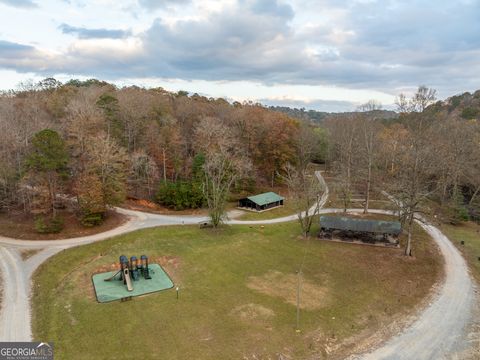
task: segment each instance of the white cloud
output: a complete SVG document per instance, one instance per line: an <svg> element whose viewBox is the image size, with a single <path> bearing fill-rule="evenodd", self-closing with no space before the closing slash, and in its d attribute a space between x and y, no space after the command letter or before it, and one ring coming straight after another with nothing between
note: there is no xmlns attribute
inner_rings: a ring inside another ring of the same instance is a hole
<svg viewBox="0 0 480 360"><path fill-rule="evenodd" d="M94 76L113 81L129 79L161 79L174 78L193 81L185 84L198 86L214 96L234 94L239 99L253 98L319 104L318 100L362 102L374 97L387 104L399 89L411 88L421 83L438 88L440 94L445 96L464 90L471 90L480 83L480 3L466 0L446 1L347 0L225 0L157 1L145 0L82 2L72 0L70 4L46 0L38 7L27 10L4 6L0 15L0 44L10 44L8 50L0 51L0 67L39 75L72 74L78 76ZM69 23L70 29L62 33L60 25Z"/></svg>

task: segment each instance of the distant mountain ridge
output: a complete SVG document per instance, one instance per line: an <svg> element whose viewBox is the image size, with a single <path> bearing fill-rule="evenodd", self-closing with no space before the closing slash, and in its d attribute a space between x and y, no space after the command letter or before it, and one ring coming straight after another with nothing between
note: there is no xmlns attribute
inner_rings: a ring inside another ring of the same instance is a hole
<svg viewBox="0 0 480 360"><path fill-rule="evenodd" d="M350 116L360 112L361 111L345 112L325 112L313 110L307 110L303 108L293 108L282 106L270 106L269 109L275 111L287 114L288 116L302 120L311 121L315 123L320 123L330 119L340 118L341 117ZM398 117L398 113L394 111L388 110L374 110L375 114L380 118L387 120L394 119Z"/></svg>
<svg viewBox="0 0 480 360"><path fill-rule="evenodd" d="M480 89L472 93L467 92L449 97L444 100L440 100L427 107L425 111L428 113L434 113L440 116L447 117L453 117L461 119L470 120L475 119L480 120ZM312 110L307 110L304 108L294 108L283 106L268 106L270 110L283 113L293 118L302 120L311 121L318 124L327 120L354 115L360 111L346 112L327 112ZM378 118L386 120L390 120L398 118L399 114L397 112L389 110L374 110Z"/></svg>

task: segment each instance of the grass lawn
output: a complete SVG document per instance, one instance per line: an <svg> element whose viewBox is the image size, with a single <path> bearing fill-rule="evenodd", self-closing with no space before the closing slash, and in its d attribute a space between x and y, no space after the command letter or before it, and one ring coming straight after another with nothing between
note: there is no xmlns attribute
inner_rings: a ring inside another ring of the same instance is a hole
<svg viewBox="0 0 480 360"><path fill-rule="evenodd" d="M477 280L480 281L480 262L478 259L480 256L480 225L472 222L466 222L459 225L442 225L441 229L449 238L462 252L469 263ZM465 245L461 245L461 240L465 241Z"/></svg>
<svg viewBox="0 0 480 360"><path fill-rule="evenodd" d="M423 300L441 273L441 261L431 239L424 233L418 233L414 243L416 259L405 259L399 250L323 242L315 238L307 240L298 237L299 229L296 222L263 227L233 226L217 230L185 226L142 230L101 242L64 251L42 265L34 277L33 312L33 331L35 339L55 342L56 359L275 359L282 354L289 359L324 358L329 348L338 357L352 350L345 340L359 333L370 333L381 328ZM121 254L138 256L144 253L159 261L180 288L180 297L177 302L174 290L168 290L128 301L100 304L96 302L91 281L91 274L109 269ZM301 299L301 333L295 332L297 278L295 274L304 259Z"/></svg>

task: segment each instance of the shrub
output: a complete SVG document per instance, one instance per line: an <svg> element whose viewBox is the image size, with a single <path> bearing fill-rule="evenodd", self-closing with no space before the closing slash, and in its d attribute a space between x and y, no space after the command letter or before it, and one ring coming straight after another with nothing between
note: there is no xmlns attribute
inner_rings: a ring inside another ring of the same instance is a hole
<svg viewBox="0 0 480 360"><path fill-rule="evenodd" d="M452 109L452 110L459 106L461 102L461 96L457 96L452 96L450 99L450 105L451 103L450 109Z"/></svg>
<svg viewBox="0 0 480 360"><path fill-rule="evenodd" d="M468 120L470 119L474 119L479 113L479 110L471 107L466 107L468 108L464 108L461 114L461 117Z"/></svg>
<svg viewBox="0 0 480 360"><path fill-rule="evenodd" d="M45 234L54 233L58 233L63 229L64 225L64 219L59 216L55 216L48 219L42 216L40 216L36 218L35 223L35 229L38 233Z"/></svg>
<svg viewBox="0 0 480 360"><path fill-rule="evenodd" d="M462 222L469 220L469 213L467 208L464 203L464 199L463 195L459 192L455 193L457 194L453 194L452 198L449 203L446 207L450 223L454 225L457 225Z"/></svg>
<svg viewBox="0 0 480 360"><path fill-rule="evenodd" d="M104 220L104 214L102 213L87 213L82 216L81 222L83 226L88 227L92 227L97 226L102 224Z"/></svg>
<svg viewBox="0 0 480 360"><path fill-rule="evenodd" d="M167 182L160 185L155 198L158 203L167 207L177 210L181 210L191 208L198 208L203 206L205 200L202 191L201 184L194 182L176 181L178 182Z"/></svg>

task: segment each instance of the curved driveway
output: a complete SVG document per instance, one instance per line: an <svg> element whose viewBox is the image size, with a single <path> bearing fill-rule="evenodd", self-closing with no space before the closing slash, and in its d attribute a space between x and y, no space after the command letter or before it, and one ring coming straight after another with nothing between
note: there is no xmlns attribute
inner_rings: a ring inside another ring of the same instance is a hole
<svg viewBox="0 0 480 360"><path fill-rule="evenodd" d="M376 360L381 359L446 359L455 358L456 353L463 350L465 345L464 339L466 328L470 321L475 303L474 286L463 258L458 251L444 235L433 225L421 224L437 243L445 260L446 279L431 304L419 315L414 323L400 334L391 339L383 346L368 354L350 357L354 359ZM116 210L130 217L129 221L122 226L103 233L85 237L51 241L19 240L0 237L0 269L3 279L3 299L0 314L0 341L32 341L30 311L31 279L35 270L48 258L65 249L90 243L140 229L168 225L195 224L209 220L205 217L185 216L171 216L152 214L122 209ZM228 224L269 224L297 220L295 215L270 220L252 221L229 220ZM21 257L21 250L38 249L37 253L24 262ZM328 189L325 185L325 191L320 201L321 208L326 202L328 195ZM321 209L321 213L340 212L340 209ZM315 173L321 183L325 184L319 172ZM387 213L380 210L371 212Z"/></svg>

